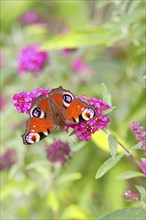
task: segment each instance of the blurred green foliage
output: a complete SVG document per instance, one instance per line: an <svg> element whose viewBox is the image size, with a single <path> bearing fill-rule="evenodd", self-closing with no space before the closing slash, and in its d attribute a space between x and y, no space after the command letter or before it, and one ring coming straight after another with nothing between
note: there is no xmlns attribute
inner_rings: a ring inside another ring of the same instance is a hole
<svg viewBox="0 0 146 220"><path fill-rule="evenodd" d="M8 148L14 148L17 153L17 163L13 165L9 171L1 172L1 220L14 219L99 219L107 213L130 206L137 207L138 204L125 202L121 195L126 188L133 188L134 184L143 184L143 178L128 180L115 178L122 172L133 169L137 171L136 165L127 157L122 158L116 166L100 179L95 179L96 171L110 155L109 150L105 149L101 138L95 135L94 139L88 142L78 142L74 137L75 145L64 132L56 131L44 141L29 147L24 146L21 139L21 135L26 127L24 121L28 116L18 114L12 104L12 98L15 93L32 90L39 87L54 88L60 85L78 95L85 94L89 97L96 96L102 100L102 81L106 84L112 96L112 104L116 107L110 116L112 130L130 146L137 144L130 131L130 121L137 121L144 125L145 121L145 85L144 81L145 67L145 2L141 0L132 1L128 0L110 1L101 0L85 1L33 1L1 0L1 94L6 96L6 103L1 113L1 153ZM23 46L38 42L42 43L42 48L49 51L50 62L42 74L36 77L31 73L26 73L22 78L18 73L17 61L19 52ZM44 145L45 141L51 143L54 138L68 141L74 153L71 160L64 166L54 166L47 160ZM90 73L77 73L72 70L71 65L72 61L81 56L90 69ZM27 25L21 22L23 15L29 11L34 11L39 15L41 22ZM66 58L61 55L61 48L79 48L70 57ZM143 210L138 209L137 219L142 219ZM70 31L64 36L61 31L66 28ZM125 220L130 214L132 209L127 209ZM140 159L143 155L136 152L136 157ZM100 219L111 219L111 215L107 218L103 217Z"/></svg>

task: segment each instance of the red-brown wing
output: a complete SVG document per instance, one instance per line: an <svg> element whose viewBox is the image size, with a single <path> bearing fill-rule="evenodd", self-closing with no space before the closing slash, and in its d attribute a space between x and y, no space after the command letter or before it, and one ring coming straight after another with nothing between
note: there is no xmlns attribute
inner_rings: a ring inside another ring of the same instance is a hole
<svg viewBox="0 0 146 220"><path fill-rule="evenodd" d="M68 108L66 110L65 115L66 121L64 122L68 124L73 123L78 123L87 121L94 117L96 114L96 110L91 106L87 104L79 99L74 99L70 104Z"/></svg>
<svg viewBox="0 0 146 220"><path fill-rule="evenodd" d="M30 117L41 118L43 118L50 117L52 112L50 104L48 97L42 95L40 96L34 100L31 108L29 113L30 115Z"/></svg>
<svg viewBox="0 0 146 220"><path fill-rule="evenodd" d="M28 144L33 144L40 141L41 140L46 137L57 127L50 119L44 118L31 118L28 122L27 124L27 128L25 133L22 135L23 141L23 143L27 145Z"/></svg>

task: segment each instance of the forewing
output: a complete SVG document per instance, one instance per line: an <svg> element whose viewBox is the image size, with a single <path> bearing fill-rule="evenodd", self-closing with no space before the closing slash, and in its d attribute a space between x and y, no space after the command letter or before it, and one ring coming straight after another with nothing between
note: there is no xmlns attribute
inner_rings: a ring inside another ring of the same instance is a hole
<svg viewBox="0 0 146 220"><path fill-rule="evenodd" d="M79 99L74 99L71 103L69 107L67 109L65 113L65 117L66 119L65 123L69 124L76 123L84 122L89 120L95 117L96 113L96 111L93 106L91 106L87 104Z"/></svg>

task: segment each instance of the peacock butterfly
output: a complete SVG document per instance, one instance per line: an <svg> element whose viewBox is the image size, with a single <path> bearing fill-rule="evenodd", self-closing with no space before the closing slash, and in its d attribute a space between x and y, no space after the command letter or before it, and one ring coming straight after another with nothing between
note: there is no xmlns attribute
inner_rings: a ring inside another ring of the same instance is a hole
<svg viewBox="0 0 146 220"><path fill-rule="evenodd" d="M41 95L38 98L34 99L31 107L29 112L30 118L27 123L26 130L24 134L22 136L24 145L25 144L33 144L40 141L41 140L46 137L55 130L58 125L60 128L64 128L65 124L78 124L78 123L87 121L95 117L96 113L96 111L94 107L86 103L80 99L79 98L75 98L73 94L68 90L64 89L61 85L60 87L53 89L49 92L47 96Z"/></svg>

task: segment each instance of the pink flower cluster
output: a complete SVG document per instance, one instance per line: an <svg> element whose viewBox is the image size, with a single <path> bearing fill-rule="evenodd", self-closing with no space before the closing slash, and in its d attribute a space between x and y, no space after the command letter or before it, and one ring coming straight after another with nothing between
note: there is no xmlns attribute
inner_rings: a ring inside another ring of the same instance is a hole
<svg viewBox="0 0 146 220"><path fill-rule="evenodd" d="M20 113L24 113L28 114L29 112L29 110L32 104L33 99L34 99L40 96L40 95L44 95L47 96L47 95L50 91L50 89L39 88L28 92L24 92L24 91L18 94L15 94L13 97L13 101L12 99L13 104L16 108L19 114Z"/></svg>
<svg viewBox="0 0 146 220"><path fill-rule="evenodd" d="M33 72L37 72L41 71L48 60L48 53L45 51L40 51L39 47L41 47L37 44L35 44L26 47L21 50L19 56L18 60L18 64L20 75L22 75L26 72L28 71Z"/></svg>
<svg viewBox="0 0 146 220"><path fill-rule="evenodd" d="M71 149L70 149L68 144L67 142L63 142L59 140L54 140L54 142L53 143L49 145L50 144L46 144L46 148L47 156L48 160L52 162L54 164L56 164L58 162L62 164L63 166L71 157Z"/></svg>
<svg viewBox="0 0 146 220"><path fill-rule="evenodd" d="M27 24L25 25L30 24L34 24L39 22L40 21L38 13L34 11L29 11L27 12L23 15L21 19L22 23Z"/></svg>
<svg viewBox="0 0 146 220"><path fill-rule="evenodd" d="M142 162L140 164L142 170L145 176L146 174L146 159L142 159Z"/></svg>
<svg viewBox="0 0 146 220"><path fill-rule="evenodd" d="M79 58L75 59L72 63L72 67L73 71L77 72L78 73L83 73L81 72L85 73L88 73L90 71L89 68L84 62L82 58Z"/></svg>
<svg viewBox="0 0 146 220"><path fill-rule="evenodd" d="M122 196L127 200L130 201L134 202L138 202L140 199L140 194L137 193L132 191L131 189L127 189Z"/></svg>
<svg viewBox="0 0 146 220"><path fill-rule="evenodd" d="M97 113L94 119L90 119L89 121L80 123L78 124L73 125L69 125L66 127L71 127L74 131L76 136L77 136L79 140L81 140L86 139L84 140L89 141L91 139L91 135L97 131L99 129L104 129L106 126L110 121L110 120L105 114L101 113L106 110L110 109L110 106L102 100L98 100L97 98L92 98L90 99L89 99L88 103L93 106L97 111ZM85 101L85 97L83 97L82 100Z"/></svg>
<svg viewBox="0 0 146 220"><path fill-rule="evenodd" d="M106 116L108 115L103 114L103 111L110 109L110 106L102 100L98 100L97 98L92 98L88 100L88 103L92 106L97 110L96 117L95 115L94 119L90 119L89 121L76 124L64 125L68 128L66 130L68 133L68 129L69 127L73 129L75 133L79 140L83 140L84 138L87 142L88 141L91 139L91 135L97 131L99 129L104 129L106 125L110 122L110 119ZM19 113L24 113L24 112L28 114L33 100L42 94L47 96L47 95L50 91L49 89L47 90L43 88L38 88L38 89L30 91L31 92L22 92L13 96L13 104L16 108ZM82 96L81 99L84 101L86 101L86 96Z"/></svg>
<svg viewBox="0 0 146 220"><path fill-rule="evenodd" d="M138 122L132 122L130 126L131 128L131 130L135 137L137 141L141 142L141 145L142 149L146 150L146 131L143 130L145 129L141 126L140 125Z"/></svg>
<svg viewBox="0 0 146 220"><path fill-rule="evenodd" d="M7 149L4 153L0 155L0 171L4 171L9 169L13 166L12 165L16 163L17 161L16 153L14 149Z"/></svg>

